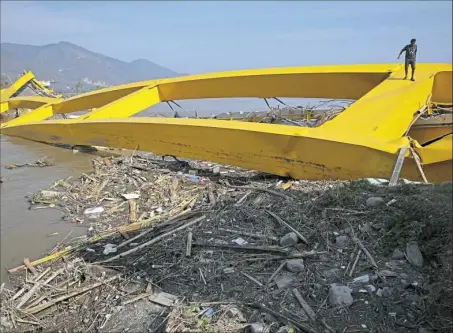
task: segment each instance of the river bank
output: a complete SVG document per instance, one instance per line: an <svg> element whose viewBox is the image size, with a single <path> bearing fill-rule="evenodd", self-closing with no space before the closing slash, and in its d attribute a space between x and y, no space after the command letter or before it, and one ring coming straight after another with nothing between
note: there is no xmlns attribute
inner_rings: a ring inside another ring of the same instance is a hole
<svg viewBox="0 0 453 333"><path fill-rule="evenodd" d="M79 226L66 223L61 220L63 214L55 208L45 209L38 207L30 207L26 197L54 182L56 178L63 178L71 176L78 176L82 173L92 172L92 159L98 154L114 154L119 152L100 152L77 149L71 149L52 146L12 137L1 136L0 141L1 160L0 169L1 180L0 191L1 250L0 259L2 266L0 273L0 283L6 280L6 271L3 267L14 267L21 263L24 258L32 254L43 254L57 242L62 240L69 232L73 237L82 235L86 232ZM45 163L39 165L40 160ZM132 152L124 152L129 155Z"/></svg>
<svg viewBox="0 0 453 333"><path fill-rule="evenodd" d="M200 161L183 161L146 154L138 154L133 157L95 158L92 171L70 179L55 179L47 189L28 196L32 207L55 207L63 212L65 223L78 226L86 232L82 237L67 239L51 247L45 262L33 262L40 256L28 254L32 263L18 268L9 276L11 285L2 289L2 325L17 331L40 328L44 331L104 332L143 331L182 332L242 331L263 332L447 332L451 329L451 285L452 183L437 186L402 184L394 187L362 181L348 182L321 182L295 181Z"/></svg>
<svg viewBox="0 0 453 333"><path fill-rule="evenodd" d="M1 254L0 260L2 265L0 276L1 283L5 281L6 276L4 267L12 267L21 263L24 258L32 254L41 255L72 230L73 235L80 235L85 232L77 227L61 222L61 213L54 209L31 209L25 197L30 194L48 186L57 178L76 176L83 172L89 172L93 169L91 161L93 157L86 154L73 154L72 151L16 138L1 136L0 141L1 157L0 174L3 180L0 186ZM9 165L16 164L31 163L46 157L50 159L55 163L48 167L24 167L7 169Z"/></svg>

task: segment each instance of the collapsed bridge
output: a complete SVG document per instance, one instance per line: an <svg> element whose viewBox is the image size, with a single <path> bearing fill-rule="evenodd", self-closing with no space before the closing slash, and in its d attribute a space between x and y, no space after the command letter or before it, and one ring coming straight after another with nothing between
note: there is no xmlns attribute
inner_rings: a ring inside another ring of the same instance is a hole
<svg viewBox="0 0 453 333"><path fill-rule="evenodd" d="M227 164L300 179L353 179L365 177L389 178L396 174L411 180L423 180L435 183L452 180L452 129L451 118L452 96L452 64L417 64L417 82L403 80L405 67L395 64L312 66L235 71L188 76L139 82L116 86L82 94L67 99L43 97L15 97L2 100L2 113L12 108L28 107L34 110L1 124L1 134L54 144L90 145L132 149ZM356 100L352 104L334 118L314 128L250 122L213 119L182 119L146 117L130 117L158 103L189 99L230 98L237 97L276 98L323 98ZM84 110L91 111L75 119L46 120L55 115L62 115Z"/></svg>

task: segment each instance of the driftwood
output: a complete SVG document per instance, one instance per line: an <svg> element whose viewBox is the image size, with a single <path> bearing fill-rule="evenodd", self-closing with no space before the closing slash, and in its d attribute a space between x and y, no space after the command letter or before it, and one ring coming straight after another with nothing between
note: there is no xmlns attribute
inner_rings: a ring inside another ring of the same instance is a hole
<svg viewBox="0 0 453 333"><path fill-rule="evenodd" d="M137 220L136 213L136 203L134 199L130 199L129 202L129 220L131 223L136 221Z"/></svg>
<svg viewBox="0 0 453 333"><path fill-rule="evenodd" d="M289 229L295 233L302 241L308 245L309 244L306 238L298 231L288 223L282 219L282 218L275 214L267 210L265 211L270 214L272 216L280 223L284 225Z"/></svg>
<svg viewBox="0 0 453 333"><path fill-rule="evenodd" d="M25 267L34 275L37 274L36 270L30 262L29 258L25 258L23 262L24 262Z"/></svg>
<svg viewBox="0 0 453 333"><path fill-rule="evenodd" d="M189 231L187 236L186 247L186 256L189 257L191 256L192 242L193 233L190 231Z"/></svg>
<svg viewBox="0 0 453 333"><path fill-rule="evenodd" d="M298 328L303 332L310 333L316 333L317 331L308 325L304 324L293 318L287 316L275 311L261 305L253 303L246 304L253 308L257 308L272 315L277 318L279 318L292 324Z"/></svg>
<svg viewBox="0 0 453 333"><path fill-rule="evenodd" d="M50 267L48 267L45 271L36 278L34 282L36 282L34 286L23 296L16 307L16 309L20 309L40 288L44 285L44 283L39 281L50 271Z"/></svg>
<svg viewBox="0 0 453 333"><path fill-rule="evenodd" d="M264 246L256 246L242 245L218 244L202 242L193 242L192 246L205 247L211 247L228 249L241 251L258 252L264 252L279 253L284 254L288 252L284 249L276 247Z"/></svg>
<svg viewBox="0 0 453 333"><path fill-rule="evenodd" d="M263 192L276 196L286 199L291 199L291 197L287 195L271 190L263 188L256 187L250 186L238 186L230 185L228 181L225 180L224 182L226 186L233 188L250 190L259 191Z"/></svg>
<svg viewBox="0 0 453 333"><path fill-rule="evenodd" d="M351 269L349 273L349 276L352 277L353 273L358 262L361 254L362 252L362 251L360 248L357 253L357 255Z"/></svg>
<svg viewBox="0 0 453 333"><path fill-rule="evenodd" d="M137 240L150 233L151 232L155 231L156 227L153 227L133 237L128 239L116 247L118 249L123 247ZM193 213L189 214L187 213L190 213L190 210L187 210L182 213L160 224L159 225L160 228L169 225L174 222L178 222L182 220L184 217L188 217L192 215Z"/></svg>
<svg viewBox="0 0 453 333"><path fill-rule="evenodd" d="M310 319L310 320L315 321L316 317L316 315L314 311L313 310L304 299L296 287L292 291L293 294L296 298L306 314L307 314Z"/></svg>
<svg viewBox="0 0 453 333"><path fill-rule="evenodd" d="M120 258L124 257L141 249L156 243L169 236L178 231L180 231L189 227L204 220L207 216L202 216L184 225L163 234L157 237L134 248L112 257L103 261L95 263L96 264L102 263L111 262Z"/></svg>
<svg viewBox="0 0 453 333"><path fill-rule="evenodd" d="M423 169L420 159L420 158L412 147L409 147L411 153L415 161L419 172L425 184L428 184L428 181L424 172Z"/></svg>
<svg viewBox="0 0 453 333"><path fill-rule="evenodd" d="M351 238L360 248L365 254L368 258L373 266L376 268L378 268L378 266L376 262L371 254L359 239L351 232L349 234Z"/></svg>
<svg viewBox="0 0 453 333"><path fill-rule="evenodd" d="M240 272L241 274L249 279L258 285L259 287L263 287L263 284L259 281L250 275L244 272Z"/></svg>
<svg viewBox="0 0 453 333"><path fill-rule="evenodd" d="M243 231L224 228L218 228L219 231L222 231L231 233L239 235L244 236L255 238L263 239L267 239L275 241L278 241L278 238L274 236L269 236L261 234L248 232Z"/></svg>
<svg viewBox="0 0 453 333"><path fill-rule="evenodd" d="M275 271L270 277L267 282L266 285L266 289L270 284L280 271L284 268L287 263L286 259Z"/></svg>
<svg viewBox="0 0 453 333"><path fill-rule="evenodd" d="M53 300L41 305L25 310L25 313L30 314L35 314L44 310L56 304L84 293L105 284L113 281L119 278L119 275L117 275L104 281L98 282L92 285L87 287L81 288L69 294L65 295Z"/></svg>

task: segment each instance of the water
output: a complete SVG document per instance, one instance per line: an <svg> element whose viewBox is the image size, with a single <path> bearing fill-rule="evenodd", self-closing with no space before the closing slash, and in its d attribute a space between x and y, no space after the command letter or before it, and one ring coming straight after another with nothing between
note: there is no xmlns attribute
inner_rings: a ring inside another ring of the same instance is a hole
<svg viewBox="0 0 453 333"><path fill-rule="evenodd" d="M37 259L43 256L45 252L50 250L72 230L71 238L85 234L85 228L60 220L63 215L59 210L49 208L47 209L29 210L29 204L26 196L48 187L57 180L91 171L93 155L79 153L74 155L71 150L56 147L12 137L0 136L1 158L1 174L3 182L0 186L0 259L1 267L0 282L7 281L7 273L5 267L12 268L23 264L23 258ZM45 156L54 159L55 165L47 167L26 167L9 170L4 166L14 163L33 162ZM55 236L49 236L53 233L60 233Z"/></svg>

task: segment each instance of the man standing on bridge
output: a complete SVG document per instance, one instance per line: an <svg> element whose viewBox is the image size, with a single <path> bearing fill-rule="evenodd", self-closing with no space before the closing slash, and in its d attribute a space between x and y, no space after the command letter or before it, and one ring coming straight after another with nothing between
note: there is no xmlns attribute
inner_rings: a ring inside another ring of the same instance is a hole
<svg viewBox="0 0 453 333"><path fill-rule="evenodd" d="M416 58L417 50L416 39L411 39L410 44L406 45L400 52L398 56L398 60L399 59L402 53L405 52L405 75L404 79L407 79L408 69L408 68L410 64L412 72L411 75L411 81L415 81L414 77L416 65Z"/></svg>

